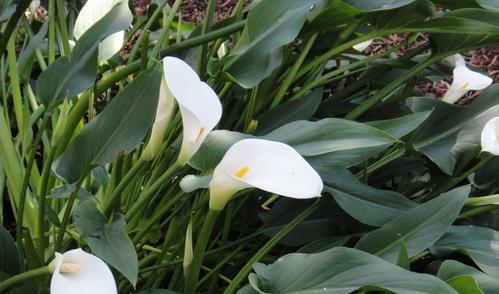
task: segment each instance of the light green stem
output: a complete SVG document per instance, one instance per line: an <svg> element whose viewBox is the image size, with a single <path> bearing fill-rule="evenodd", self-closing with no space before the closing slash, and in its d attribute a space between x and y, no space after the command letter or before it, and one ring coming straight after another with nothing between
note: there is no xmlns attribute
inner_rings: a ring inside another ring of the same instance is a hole
<svg viewBox="0 0 499 294"><path fill-rule="evenodd" d="M49 266L45 266L40 268L25 272L19 274L11 277L1 282L0 283L0 293L2 293L9 288L14 285L20 283L24 281L31 280L34 278L45 275L50 275L51 273L49 269Z"/></svg>

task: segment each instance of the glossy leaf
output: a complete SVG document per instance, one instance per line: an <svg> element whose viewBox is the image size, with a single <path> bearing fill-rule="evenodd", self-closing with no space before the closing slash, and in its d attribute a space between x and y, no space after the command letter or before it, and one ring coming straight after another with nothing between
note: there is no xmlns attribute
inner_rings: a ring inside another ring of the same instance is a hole
<svg viewBox="0 0 499 294"><path fill-rule="evenodd" d="M125 221L120 217L116 218L112 223L107 223L106 217L100 212L92 201L86 201L79 204L74 213L76 228L79 234L81 234L94 254L102 259L112 266L121 273L135 286L138 274L138 261L134 246L127 234L125 229L126 225Z"/></svg>
<svg viewBox="0 0 499 294"><path fill-rule="evenodd" d="M154 119L159 92L161 77L161 67L157 65L141 74L121 91L117 95L98 116L88 123L54 164L52 168L56 175L63 179L68 183L73 183L95 166L112 162L120 152L128 152L135 148L145 136Z"/></svg>
<svg viewBox="0 0 499 294"><path fill-rule="evenodd" d="M391 135L396 138L400 138L410 133L420 126L431 114L432 110L426 111L418 112L411 114L392 119L376 121L367 122L366 124L381 130Z"/></svg>
<svg viewBox="0 0 499 294"><path fill-rule="evenodd" d="M440 256L444 256L456 251L461 251L465 253L486 273L490 276L495 278L499 278L499 258L497 257L499 254L499 232L487 227L469 226L452 226L444 236L439 240L435 244L431 249L432 253Z"/></svg>
<svg viewBox="0 0 499 294"><path fill-rule="evenodd" d="M434 199L416 207L397 218L375 230L363 236L356 245L355 248L377 255L391 262L396 262L399 251L401 240L405 243L409 257L413 256L432 245L445 233L456 218L461 210L470 192L470 186L463 186L450 191Z"/></svg>
<svg viewBox="0 0 499 294"><path fill-rule="evenodd" d="M267 0L260 2L250 10L247 18L247 22L239 41L230 53L224 60L224 70L242 86L246 88L252 88L269 75L281 63L282 59L279 52L281 47L295 39L304 23L307 15L312 5L316 4L320 0L290 0L286 1L274 0Z"/></svg>
<svg viewBox="0 0 499 294"><path fill-rule="evenodd" d="M322 293L346 294L362 288L370 286L384 289L397 293L419 293L436 294L457 293L454 289L441 280L433 276L411 272L383 260L377 257L351 248L337 247L315 254L303 254L297 253L285 255L273 264L269 265L258 263L253 266L255 271L249 278L250 284L258 293L271 293L275 294L286 293L299 293L303 294Z"/></svg>
<svg viewBox="0 0 499 294"><path fill-rule="evenodd" d="M399 193L393 191L376 189L361 182L352 174L347 169L330 175L322 175L325 186L325 190L332 195L337 203L349 214L356 219L365 224L373 226L381 226L398 217L418 205Z"/></svg>
<svg viewBox="0 0 499 294"><path fill-rule="evenodd" d="M416 0L373 0L369 1L357 0L344 0L344 2L358 9L367 11L388 10L397 8L403 6L408 5Z"/></svg>

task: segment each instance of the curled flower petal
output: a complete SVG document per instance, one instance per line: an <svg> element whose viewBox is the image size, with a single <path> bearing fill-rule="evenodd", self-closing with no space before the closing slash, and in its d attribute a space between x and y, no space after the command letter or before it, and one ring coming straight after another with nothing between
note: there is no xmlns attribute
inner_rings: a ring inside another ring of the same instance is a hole
<svg viewBox="0 0 499 294"><path fill-rule="evenodd" d="M186 63L178 58L170 57L165 57L163 61L166 82L169 90L178 103L182 117L183 127L183 138L182 145L178 161L181 164L185 164L197 151L210 131L214 128L221 118L222 112L222 107L217 95L209 85L201 81L194 70Z"/></svg>
<svg viewBox="0 0 499 294"><path fill-rule="evenodd" d="M50 291L51 294L86 294L90 293L95 294L117 294L116 284L113 276L107 265L97 257L87 253L80 249L75 249L62 254L56 253L55 264L55 270L52 276ZM61 268L66 264L70 264L69 268L74 268L69 272L61 272Z"/></svg>
<svg viewBox="0 0 499 294"><path fill-rule="evenodd" d="M455 60L456 66L453 72L453 81L450 87L441 100L448 103L455 103L458 99L471 90L480 90L484 89L490 85L494 81L489 77L477 72L471 70L466 67L464 60L461 55L456 55Z"/></svg>
<svg viewBox="0 0 499 294"><path fill-rule="evenodd" d="M368 48L372 43L373 41L373 39L369 39L369 40L359 43L351 47L355 50L361 52Z"/></svg>
<svg viewBox="0 0 499 294"><path fill-rule="evenodd" d="M81 10L75 22L75 25L73 33L76 39L79 39L88 29L102 18L116 5L125 0L88 0ZM98 60L101 62L110 58L122 48L124 40L124 31L120 31L109 36L99 44Z"/></svg>
<svg viewBox="0 0 499 294"><path fill-rule="evenodd" d="M322 180L315 170L293 148L283 143L259 139L244 139L234 144L226 153L221 161L215 169L210 184L210 208L222 210L233 194L246 188L252 187L283 196L299 199L319 197L323 188Z"/></svg>
<svg viewBox="0 0 499 294"><path fill-rule="evenodd" d="M482 151L490 153L494 155L499 155L499 117L495 117L487 122L482 131L481 136L481 141Z"/></svg>

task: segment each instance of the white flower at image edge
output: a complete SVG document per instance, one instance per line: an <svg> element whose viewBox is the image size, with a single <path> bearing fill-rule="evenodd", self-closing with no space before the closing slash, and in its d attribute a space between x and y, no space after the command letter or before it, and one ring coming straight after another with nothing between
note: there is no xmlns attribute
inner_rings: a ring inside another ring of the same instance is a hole
<svg viewBox="0 0 499 294"><path fill-rule="evenodd" d="M259 139L244 139L234 144L226 153L221 161L214 170L213 177L209 185L210 189L210 209L222 210L233 195L241 190L252 187L283 196L299 199L304 199L320 197L323 187L323 182L318 174L298 152L288 145L278 142Z"/></svg>
<svg viewBox="0 0 499 294"><path fill-rule="evenodd" d="M53 268L53 272L50 287L50 294L116 294L117 290L115 281L111 271L107 265L100 259L93 255L87 253L80 249L75 249L62 254L57 253L55 258L51 265Z"/></svg>
<svg viewBox="0 0 499 294"><path fill-rule="evenodd" d="M116 5L120 3L124 5L128 5L128 1L122 0L88 0L79 13L75 23L73 34L77 40L92 26L102 18ZM99 63L107 60L122 49L124 41L124 31L120 31L109 36L99 44L98 57Z"/></svg>
<svg viewBox="0 0 499 294"><path fill-rule="evenodd" d="M165 78L168 90L177 101L182 116L183 134L182 144L178 160L179 164L186 164L197 151L210 131L214 128L221 118L222 112L222 107L219 98L209 85L201 81L196 72L186 63L180 59L173 57L165 57L163 60Z"/></svg>
<svg viewBox="0 0 499 294"><path fill-rule="evenodd" d="M488 152L494 155L499 156L499 117L495 117L487 122L482 131L481 136L481 146L483 152Z"/></svg>
<svg viewBox="0 0 499 294"><path fill-rule="evenodd" d="M493 81L490 77L477 72L471 70L467 68L464 58L461 55L457 54L455 56L455 63L456 67L453 71L453 81L451 85L446 93L442 99L442 101L453 104L461 97L469 91L472 90L482 90L488 87Z"/></svg>

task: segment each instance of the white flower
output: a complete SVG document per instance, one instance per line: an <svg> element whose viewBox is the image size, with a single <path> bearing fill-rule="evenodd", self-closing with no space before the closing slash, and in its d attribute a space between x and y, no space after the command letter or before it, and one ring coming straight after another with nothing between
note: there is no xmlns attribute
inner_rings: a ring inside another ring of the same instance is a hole
<svg viewBox="0 0 499 294"><path fill-rule="evenodd" d="M158 104L157 108L156 113L155 121L152 127L151 135L149 141L144 150L143 155L145 160L150 160L156 156L160 150L163 140L165 130L169 123L174 106L174 100L166 84L164 78L161 82Z"/></svg>
<svg viewBox="0 0 499 294"><path fill-rule="evenodd" d="M259 139L244 139L234 144L226 153L221 161L214 170L213 177L210 183L210 209L222 210L233 195L237 192L246 188L254 187L265 191L292 198L301 199L320 197L323 187L322 180L315 170L293 148L283 143Z"/></svg>
<svg viewBox="0 0 499 294"><path fill-rule="evenodd" d="M482 151L490 153L494 155L499 155L499 117L495 117L487 122L482 131L481 136L481 141Z"/></svg>
<svg viewBox="0 0 499 294"><path fill-rule="evenodd" d="M369 39L369 40L359 43L351 47L355 50L361 52L368 48L372 43L374 39Z"/></svg>
<svg viewBox="0 0 499 294"><path fill-rule="evenodd" d="M81 10L75 22L75 25L73 33L76 39L78 39L92 26L102 18L116 5L122 3L124 5L128 5L128 1L122 0L88 0ZM99 44L98 59L100 63L109 59L122 48L124 40L124 31L120 31L109 36Z"/></svg>
<svg viewBox="0 0 499 294"><path fill-rule="evenodd" d="M455 64L456 66L453 72L453 81L450 87L442 99L442 101L453 104L461 97L465 94L470 90L480 90L484 89L490 85L494 81L489 77L477 72L471 70L467 68L464 58L461 55L457 54L455 56Z"/></svg>
<svg viewBox="0 0 499 294"><path fill-rule="evenodd" d="M164 71L166 82L168 89L177 102L182 116L183 128L183 139L178 161L182 165L189 161L199 148L210 131L214 128L221 118L222 112L221 104L218 97L211 87L204 82L201 81L195 71L186 62L174 57L165 57L163 60Z"/></svg>
<svg viewBox="0 0 499 294"><path fill-rule="evenodd" d="M117 288L113 275L107 265L100 259L79 249L75 249L62 254L56 253L56 257L52 263L53 271L50 288L50 294L65 294L69 293L74 294L117 294Z"/></svg>

